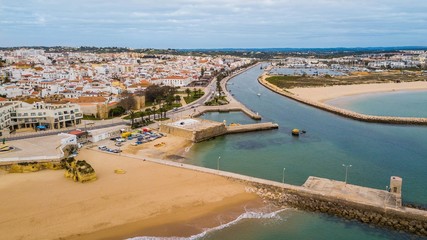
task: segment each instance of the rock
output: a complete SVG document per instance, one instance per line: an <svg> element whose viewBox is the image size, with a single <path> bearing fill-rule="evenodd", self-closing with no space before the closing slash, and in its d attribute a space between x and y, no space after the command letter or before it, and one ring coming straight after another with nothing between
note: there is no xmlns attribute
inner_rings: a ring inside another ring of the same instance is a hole
<svg viewBox="0 0 427 240"><path fill-rule="evenodd" d="M61 162L66 170L64 174L65 177L70 178L77 182L86 182L96 180L97 178L96 174L94 170L89 163L88 163L84 160L76 160L73 158L68 158L70 159L62 160Z"/></svg>

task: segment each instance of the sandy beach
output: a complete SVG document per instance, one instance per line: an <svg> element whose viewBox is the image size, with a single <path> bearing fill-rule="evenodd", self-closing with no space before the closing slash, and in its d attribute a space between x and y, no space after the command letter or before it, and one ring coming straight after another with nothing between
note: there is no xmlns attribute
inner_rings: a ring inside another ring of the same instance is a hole
<svg viewBox="0 0 427 240"><path fill-rule="evenodd" d="M349 85L341 85L324 87L304 88L299 88L288 89L286 90L300 97L314 101L323 102L333 99L341 97L368 93L387 92L395 91L414 90L427 90L427 81L422 82L411 82L391 83L371 84Z"/></svg>
<svg viewBox="0 0 427 240"><path fill-rule="evenodd" d="M65 178L63 170L46 170L34 173L16 174L0 174L0 203L0 239L122 239L135 236L191 236L204 230L202 229L220 225L219 219L232 219L244 212L244 206L260 206L261 202L257 195L246 193L244 184L213 175L149 162L122 156L110 154L84 148L76 158L86 160L94 167L99 179L88 183L77 183ZM116 168L124 169L127 174L114 174ZM167 142L168 137L159 141ZM171 153L164 150L164 154Z"/></svg>

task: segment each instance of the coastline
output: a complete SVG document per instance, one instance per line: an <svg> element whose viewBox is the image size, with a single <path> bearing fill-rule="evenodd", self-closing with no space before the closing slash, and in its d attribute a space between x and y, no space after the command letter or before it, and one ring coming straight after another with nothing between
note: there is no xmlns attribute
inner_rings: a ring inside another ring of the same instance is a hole
<svg viewBox="0 0 427 240"><path fill-rule="evenodd" d="M325 91L326 87L318 88L312 88L307 91L304 96L298 95L293 93L291 89L282 89L266 81L267 76L264 74L258 77L258 82L265 87L278 94L307 105L329 112L333 113L337 115L364 122L379 123L389 124L412 125L427 125L427 118L407 117L383 116L367 115L336 107L326 104L321 101L323 99L327 100L332 98L324 97L318 97L326 93L322 92ZM343 96L347 96L341 92L342 93L337 94L336 97ZM367 93L362 91L367 88L363 88L359 92L360 94ZM387 88L391 91L396 90L396 88ZM427 87L427 82L417 82L422 83ZM340 86L332 86L335 90ZM423 90L425 86L416 89ZM300 90L300 94L305 91L304 90ZM353 86L353 90L355 85L350 85L349 87ZM403 90L411 90L409 89L400 89ZM306 96L311 94L314 96ZM398 85L403 84L401 83L397 83ZM368 86L371 84L364 84ZM376 91L373 89L372 93ZM335 92L339 92L341 91L333 91ZM375 92L381 92L380 90ZM351 94L350 92L345 94ZM315 94L315 92L319 94Z"/></svg>
<svg viewBox="0 0 427 240"><path fill-rule="evenodd" d="M124 156L110 154L84 148L76 159L86 159L94 168L98 177L96 181L82 184L71 181L63 176L63 170L46 170L38 172L21 174L1 174L0 190L7 193L0 196L2 214L0 218L0 238L15 239L82 239L87 233L88 239L108 238L115 233L110 239L121 239L146 234L162 236L190 236L206 228L218 225L217 216L220 214L230 219L244 212L246 206L261 206L260 199L256 194L246 192L247 185L221 176L168 166ZM114 174L116 168L124 169L127 174ZM194 224L190 228L185 223Z"/></svg>
<svg viewBox="0 0 427 240"><path fill-rule="evenodd" d="M300 88L286 89L297 96L308 99L314 101L322 102L323 103L330 100L342 97L358 95L365 94L371 94L388 92L401 91L418 91L427 90L427 82L404 82L400 83L382 83L351 85L340 85L324 87L314 87Z"/></svg>

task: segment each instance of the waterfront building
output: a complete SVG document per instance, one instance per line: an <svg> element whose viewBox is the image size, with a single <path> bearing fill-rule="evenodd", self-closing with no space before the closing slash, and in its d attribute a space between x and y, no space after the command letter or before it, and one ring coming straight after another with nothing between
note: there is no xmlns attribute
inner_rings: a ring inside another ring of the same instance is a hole
<svg viewBox="0 0 427 240"><path fill-rule="evenodd" d="M83 116L79 105L67 103L68 104L50 104L42 102L35 102L34 105L19 101L0 101L0 113L2 113L0 119L0 129L8 128L12 130L23 128L46 129L58 129L76 125L80 123Z"/></svg>

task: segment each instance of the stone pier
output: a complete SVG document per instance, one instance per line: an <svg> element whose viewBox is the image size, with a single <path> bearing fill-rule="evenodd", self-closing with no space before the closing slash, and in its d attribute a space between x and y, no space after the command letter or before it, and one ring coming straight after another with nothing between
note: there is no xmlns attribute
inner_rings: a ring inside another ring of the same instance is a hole
<svg viewBox="0 0 427 240"><path fill-rule="evenodd" d="M364 223L406 232L422 236L427 236L427 211L408 207L400 206L399 201L400 195L387 191L349 184L339 181L315 177L309 177L303 186L297 186L243 175L219 170L205 168L197 166L175 162L126 154L122 154L128 157L154 162L170 166L188 169L222 176L239 181L245 182L249 185L248 190L257 194L264 199L278 206L289 207L293 207L307 211L323 213L344 218L358 221Z"/></svg>

